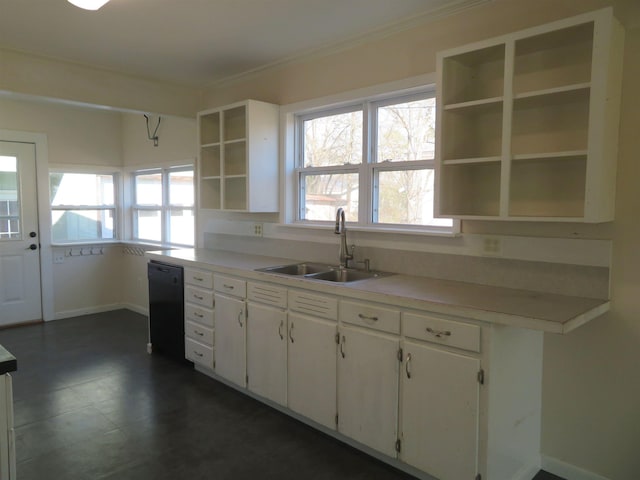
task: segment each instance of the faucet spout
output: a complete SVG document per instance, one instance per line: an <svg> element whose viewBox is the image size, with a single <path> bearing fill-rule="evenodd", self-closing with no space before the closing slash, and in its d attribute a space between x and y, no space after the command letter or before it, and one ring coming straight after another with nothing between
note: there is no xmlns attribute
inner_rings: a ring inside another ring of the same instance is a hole
<svg viewBox="0 0 640 480"><path fill-rule="evenodd" d="M348 268L348 262L353 259L353 253L349 251L347 243L346 233L345 218L345 214L344 209L340 207L337 209L336 216L336 220L334 233L341 236L340 240L339 257L340 268Z"/></svg>

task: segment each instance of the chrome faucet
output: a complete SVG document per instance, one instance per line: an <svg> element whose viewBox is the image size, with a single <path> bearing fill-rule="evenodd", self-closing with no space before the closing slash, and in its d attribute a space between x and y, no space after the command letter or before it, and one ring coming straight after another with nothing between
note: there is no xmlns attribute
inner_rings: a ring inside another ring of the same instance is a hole
<svg viewBox="0 0 640 480"><path fill-rule="evenodd" d="M336 220L334 233L341 236L340 240L339 259L340 264L340 268L348 268L348 262L353 259L353 246L351 253L349 250L346 237L345 214L344 210L341 207L337 209L336 216Z"/></svg>

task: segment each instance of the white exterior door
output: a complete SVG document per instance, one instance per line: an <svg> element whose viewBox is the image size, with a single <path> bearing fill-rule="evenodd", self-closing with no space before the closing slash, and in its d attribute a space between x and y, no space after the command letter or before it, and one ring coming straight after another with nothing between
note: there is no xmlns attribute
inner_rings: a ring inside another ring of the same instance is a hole
<svg viewBox="0 0 640 480"><path fill-rule="evenodd" d="M40 263L36 181L35 144L10 142L0 140L0 326L42 319L42 309L40 275Z"/></svg>

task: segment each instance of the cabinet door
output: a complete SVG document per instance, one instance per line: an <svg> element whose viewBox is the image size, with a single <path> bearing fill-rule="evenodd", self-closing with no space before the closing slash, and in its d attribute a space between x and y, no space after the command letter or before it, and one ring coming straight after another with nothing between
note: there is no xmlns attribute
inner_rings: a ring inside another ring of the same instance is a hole
<svg viewBox="0 0 640 480"><path fill-rule="evenodd" d="M287 315L284 310L248 301L247 330L247 386L249 390L286 407L287 359Z"/></svg>
<svg viewBox="0 0 640 480"><path fill-rule="evenodd" d="M242 387L246 386L246 317L244 300L228 297L224 295L215 294L215 343L214 348L215 370L218 375Z"/></svg>
<svg viewBox="0 0 640 480"><path fill-rule="evenodd" d="M336 401L336 353L337 345L335 341L337 330L336 323L294 313L290 313L288 337L289 342L288 353L288 404L290 409L312 420L329 428L335 429Z"/></svg>
<svg viewBox="0 0 640 480"><path fill-rule="evenodd" d="M341 433L357 441L393 457L396 456L395 445L397 437L398 391L399 363L398 358L399 340L395 337L358 329L343 327L340 331L340 342L338 358L338 411L339 419L338 428Z"/></svg>
<svg viewBox="0 0 640 480"><path fill-rule="evenodd" d="M401 421L402 445L400 459L442 480L474 479L477 473L479 383L476 378L481 364L477 359L407 341L404 348L404 370L402 374L402 398Z"/></svg>

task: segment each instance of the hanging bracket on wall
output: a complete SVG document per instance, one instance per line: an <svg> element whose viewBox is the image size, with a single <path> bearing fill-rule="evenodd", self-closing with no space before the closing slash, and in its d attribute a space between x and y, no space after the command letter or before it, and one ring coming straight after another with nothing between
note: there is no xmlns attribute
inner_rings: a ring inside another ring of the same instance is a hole
<svg viewBox="0 0 640 480"><path fill-rule="evenodd" d="M154 144L154 147L157 147L158 145L159 138L157 134L158 129L160 125L161 119L160 115L158 118L158 121L153 133L153 136L150 132L149 123L149 116L145 114L144 115L144 116L146 120L147 131L148 137L149 140L153 140Z"/></svg>

